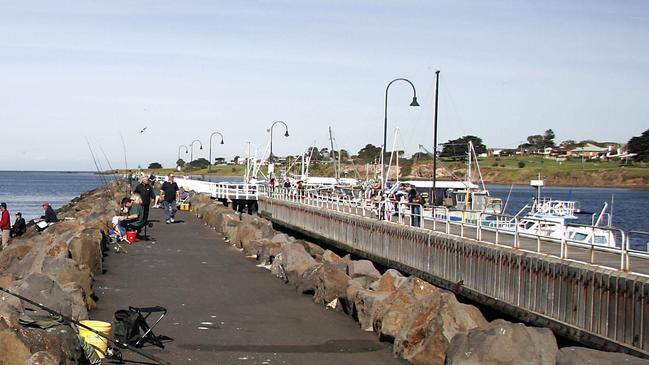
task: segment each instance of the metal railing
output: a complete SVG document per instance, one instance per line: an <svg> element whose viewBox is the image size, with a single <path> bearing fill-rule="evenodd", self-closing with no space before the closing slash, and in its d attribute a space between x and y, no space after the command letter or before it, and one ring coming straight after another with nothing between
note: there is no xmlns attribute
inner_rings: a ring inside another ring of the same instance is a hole
<svg viewBox="0 0 649 365"><path fill-rule="evenodd" d="M241 200L257 200L259 191L257 184L229 183L216 183L189 179L177 178L175 180L179 187L199 193L203 194L207 194L216 199Z"/></svg>

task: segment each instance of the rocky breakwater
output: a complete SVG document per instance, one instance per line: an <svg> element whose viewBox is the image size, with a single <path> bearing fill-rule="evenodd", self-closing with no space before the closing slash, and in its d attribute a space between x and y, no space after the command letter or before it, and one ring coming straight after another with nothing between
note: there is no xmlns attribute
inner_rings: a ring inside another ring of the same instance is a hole
<svg viewBox="0 0 649 365"><path fill-rule="evenodd" d="M38 233L32 224L22 237L14 238L6 249L0 252L0 286L33 300L76 320L88 319L88 311L96 306L93 284L93 277L102 273L102 258L112 217L119 208L118 201L127 189L122 183L113 182L105 186L79 196L58 211L59 222ZM0 365L46 364L74 364L83 363L84 357L76 332L68 325L58 325L45 329L26 324L24 315L35 316L46 312L27 310L37 308L5 293L0 293Z"/></svg>
<svg viewBox="0 0 649 365"><path fill-rule="evenodd" d="M407 277L392 268L381 274L370 260L352 260L349 255L342 257L315 244L275 231L271 223L259 217L239 214L206 196L192 195L192 211L207 224L225 235L231 244L290 285L294 286L299 293L312 295L314 302L345 313L358 322L363 330L375 332L380 340L392 341L394 354L414 364L535 364L544 365L609 364L620 363L649 365L649 361L617 353L611 353L577 347L559 349L554 335L549 329L532 327L499 319L489 322L477 307L460 302L452 292L438 288L414 276Z"/></svg>

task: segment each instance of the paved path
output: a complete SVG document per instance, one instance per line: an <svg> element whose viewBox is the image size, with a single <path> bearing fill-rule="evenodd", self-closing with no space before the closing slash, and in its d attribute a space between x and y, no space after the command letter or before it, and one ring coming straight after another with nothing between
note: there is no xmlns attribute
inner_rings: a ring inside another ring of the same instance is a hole
<svg viewBox="0 0 649 365"><path fill-rule="evenodd" d="M143 349L175 364L401 364L407 362L393 358L389 344L379 342L374 334L361 331L355 321L341 313L333 312L313 303L310 296L301 295L265 270L255 266L255 262L224 242L221 235L204 225L188 213L179 212L177 219L186 221L168 225L157 223L149 232L152 239L128 246L128 254L117 254L112 250L105 259L106 274L96 278L95 289L99 297L98 308L91 313L93 319L111 321L114 311L132 306L151 306L160 305L167 308L169 312L156 329L158 333L174 338L163 351L150 346ZM140 361L146 360L126 350L125 359ZM152 219L162 219L162 210L152 209Z"/></svg>

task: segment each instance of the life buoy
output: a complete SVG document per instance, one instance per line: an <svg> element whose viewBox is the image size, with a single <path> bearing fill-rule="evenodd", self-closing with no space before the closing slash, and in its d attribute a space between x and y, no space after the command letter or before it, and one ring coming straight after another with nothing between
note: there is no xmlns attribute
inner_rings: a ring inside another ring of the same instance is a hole
<svg viewBox="0 0 649 365"><path fill-rule="evenodd" d="M554 210L556 215L561 216L563 216L567 214L568 212L567 208L565 206L562 202L560 202L555 206Z"/></svg>

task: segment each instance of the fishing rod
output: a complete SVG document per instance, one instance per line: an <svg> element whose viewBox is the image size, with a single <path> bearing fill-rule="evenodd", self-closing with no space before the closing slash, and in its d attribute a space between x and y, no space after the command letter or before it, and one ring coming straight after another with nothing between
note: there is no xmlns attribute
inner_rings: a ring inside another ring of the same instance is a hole
<svg viewBox="0 0 649 365"><path fill-rule="evenodd" d="M58 316L64 321L90 331L94 333L119 347L129 350L150 360L155 362L160 365L169 365L171 364L154 356L146 352L133 347L116 339L109 338L109 337L101 332L79 322L70 317L64 315L30 299L2 287L0 287L0 291L4 292L15 297L44 310L51 315Z"/></svg>
<svg viewBox="0 0 649 365"><path fill-rule="evenodd" d="M97 171L100 175L100 176L105 186L108 183L104 175L100 173L100 168L94 153L90 145L89 141L87 137L84 137L85 139L95 166Z"/></svg>

